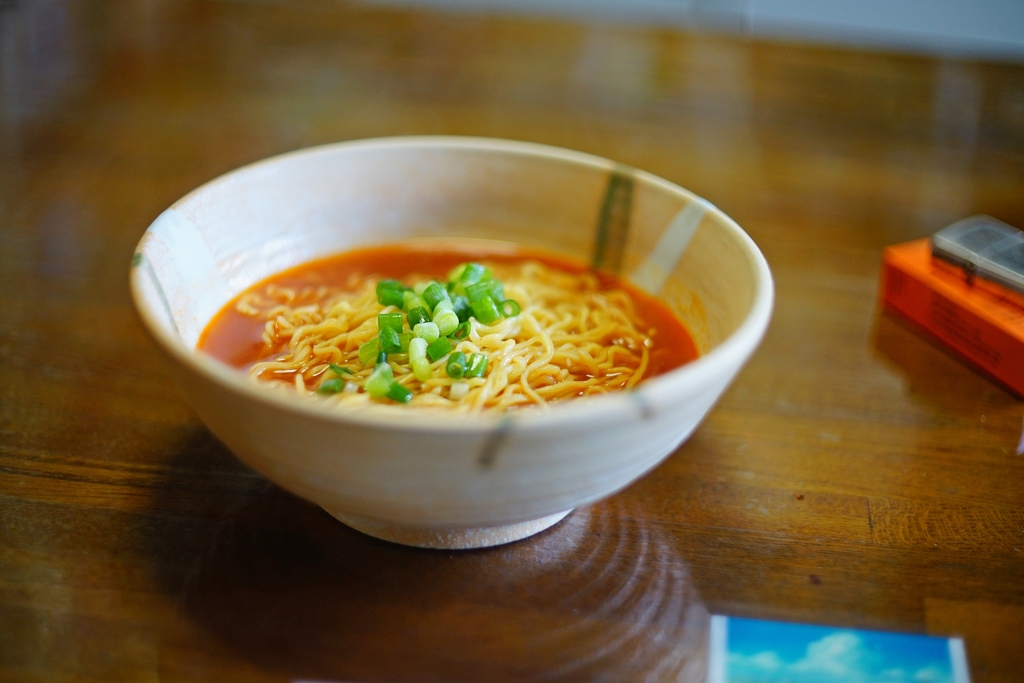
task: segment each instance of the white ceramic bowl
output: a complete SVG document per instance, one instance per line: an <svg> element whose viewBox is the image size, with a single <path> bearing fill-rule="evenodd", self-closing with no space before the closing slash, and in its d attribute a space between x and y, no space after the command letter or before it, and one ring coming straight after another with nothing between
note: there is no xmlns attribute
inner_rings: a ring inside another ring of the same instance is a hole
<svg viewBox="0 0 1024 683"><path fill-rule="evenodd" d="M477 138L409 137L346 142L290 153L243 167L197 188L159 216L143 236L133 261L130 289L142 321L175 364L181 389L204 423L242 460L289 491L317 503L349 525L380 538L427 547L478 547L516 540L554 524L574 508L606 497L643 475L676 449L693 431L758 345L770 320L774 291L768 266L753 242L733 221L707 202L663 179L586 154L534 144ZM256 387L243 373L195 351L198 336L216 312L243 289L287 267L363 245L434 236L500 239L546 248L619 272L647 291L660 295L689 327L703 356L686 366L643 383L634 391L569 401L550 410L525 410L504 416L428 418L397 406L378 411L348 413Z"/></svg>

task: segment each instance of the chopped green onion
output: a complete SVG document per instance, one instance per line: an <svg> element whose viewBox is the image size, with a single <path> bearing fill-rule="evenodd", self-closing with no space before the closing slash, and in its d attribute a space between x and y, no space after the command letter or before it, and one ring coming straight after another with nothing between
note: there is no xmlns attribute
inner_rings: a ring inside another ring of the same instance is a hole
<svg viewBox="0 0 1024 683"><path fill-rule="evenodd" d="M403 329L402 314L397 312L395 313L382 313L377 316L378 328L381 332L385 329L392 329L396 334L401 333Z"/></svg>
<svg viewBox="0 0 1024 683"><path fill-rule="evenodd" d="M358 353L359 361L365 366L371 364L380 352L379 343L377 337L360 346Z"/></svg>
<svg viewBox="0 0 1024 683"><path fill-rule="evenodd" d="M381 350L386 354L401 353L401 343L399 339L399 334L392 327L385 327L380 329L379 336Z"/></svg>
<svg viewBox="0 0 1024 683"><path fill-rule="evenodd" d="M447 292L438 282L431 282L424 291L422 295L423 300L429 305L432 310L442 301L451 301Z"/></svg>
<svg viewBox="0 0 1024 683"><path fill-rule="evenodd" d="M331 395L343 391L345 387L345 381L338 377L333 377L323 382L317 390L317 393L323 395Z"/></svg>
<svg viewBox="0 0 1024 683"><path fill-rule="evenodd" d="M399 403L408 403L411 399L413 395L413 392L397 382L393 382L389 388L386 394L387 397Z"/></svg>
<svg viewBox="0 0 1024 683"><path fill-rule="evenodd" d="M451 343L446 336L442 336L427 346L426 353L427 357L433 362L438 360L451 352L452 348Z"/></svg>
<svg viewBox="0 0 1024 683"><path fill-rule="evenodd" d="M506 299L498 306L502 314L506 317L513 317L519 315L521 312L521 307L517 301L510 299Z"/></svg>
<svg viewBox="0 0 1024 683"><path fill-rule="evenodd" d="M426 305L424 301L412 291L405 291L403 294L404 299L402 308L408 313L409 312L416 308L421 307L425 308Z"/></svg>
<svg viewBox="0 0 1024 683"><path fill-rule="evenodd" d="M468 264L467 263L463 263L458 265L451 270L448 275L448 279L450 283L454 283L460 280L462 275L466 268Z"/></svg>
<svg viewBox="0 0 1024 683"><path fill-rule="evenodd" d="M455 351L450 356L446 366L446 371L449 377L456 379L460 379L464 375L467 364L465 353L459 351Z"/></svg>
<svg viewBox="0 0 1024 683"><path fill-rule="evenodd" d="M480 353L467 354L453 349L453 343L469 338L473 329L472 317L485 325L493 324L502 318L520 315L523 310L517 301L505 298L503 283L495 279L490 269L479 263L467 262L457 266L449 272L447 282L428 281L416 283L411 289L397 280L383 279L375 285L379 304L400 308L404 313L392 312L378 314L378 336L359 347L359 358L364 366L377 362L373 372L362 387L374 399L389 398L400 403L409 403L414 392L397 382L387 360L389 354L407 353L409 365L418 381L426 383L434 377L432 365L449 356L444 364L447 375L455 381L448 392L452 400L461 400L470 392L469 384L461 379L484 377L488 366L488 357ZM335 364L328 364L336 376L322 382L319 393L331 394L358 388L357 384L347 385L341 376L354 374L352 370Z"/></svg>
<svg viewBox="0 0 1024 683"><path fill-rule="evenodd" d="M449 274L450 284L450 290L456 294L466 294L466 288L476 283L493 279L490 269L476 263L464 263L453 269Z"/></svg>
<svg viewBox="0 0 1024 683"><path fill-rule="evenodd" d="M437 325L440 335L446 337L454 332L458 327L460 323L458 316L452 311L443 311L439 314L435 314L434 323Z"/></svg>
<svg viewBox="0 0 1024 683"><path fill-rule="evenodd" d="M433 322L424 322L416 325L413 331L414 336L424 339L429 344L435 341L441 335L437 324Z"/></svg>
<svg viewBox="0 0 1024 683"><path fill-rule="evenodd" d="M491 298L496 302L502 302L505 298L503 285L499 280L493 279L488 282L490 291Z"/></svg>
<svg viewBox="0 0 1024 683"><path fill-rule="evenodd" d="M422 382L426 381L432 377L432 369L427 359L426 354L428 344L425 339L419 337L415 337L410 341L409 350L409 359L415 376Z"/></svg>
<svg viewBox="0 0 1024 683"><path fill-rule="evenodd" d="M485 267L480 264L474 263L466 263L457 280L467 286L482 280L488 271Z"/></svg>
<svg viewBox="0 0 1024 683"><path fill-rule="evenodd" d="M482 377L486 370L488 364L488 360L487 356L477 353L473 353L469 358L468 368L466 370L464 376L468 378L477 377Z"/></svg>
<svg viewBox="0 0 1024 683"><path fill-rule="evenodd" d="M402 307L404 302L403 291L400 287L399 282L399 288L383 287L378 282L377 291L377 299L380 304L384 306L391 306Z"/></svg>
<svg viewBox="0 0 1024 683"><path fill-rule="evenodd" d="M466 287L466 294L471 305L475 302L483 298L491 296L490 286L489 282L479 282Z"/></svg>
<svg viewBox="0 0 1024 683"><path fill-rule="evenodd" d="M333 363L329 363L329 366L332 371L339 375L350 375L354 374L352 370L346 367L340 366Z"/></svg>
<svg viewBox="0 0 1024 683"><path fill-rule="evenodd" d="M400 307L404 304L404 299L401 291L397 290L384 290L378 297L378 303L384 306L391 306Z"/></svg>
<svg viewBox="0 0 1024 683"><path fill-rule="evenodd" d="M449 300L442 300L434 307L432 316L435 317L440 313L446 311L454 311L453 303Z"/></svg>
<svg viewBox="0 0 1024 683"><path fill-rule="evenodd" d="M377 282L375 290L378 297L386 290L390 290L405 291L405 286L400 281L393 279L382 279Z"/></svg>
<svg viewBox="0 0 1024 683"><path fill-rule="evenodd" d="M432 319L430 313L424 306L419 306L409 311L407 317L410 328L415 329L416 325L424 322L428 322Z"/></svg>
<svg viewBox="0 0 1024 683"><path fill-rule="evenodd" d="M466 322L472 314L472 310L468 298L462 295L456 295L453 299L453 310L456 314L461 322Z"/></svg>
<svg viewBox="0 0 1024 683"><path fill-rule="evenodd" d="M425 339L419 337L415 337L410 341L409 350L409 356L410 362L414 363L418 360L426 360L426 351L428 344Z"/></svg>
<svg viewBox="0 0 1024 683"><path fill-rule="evenodd" d="M382 398L386 396L391 386L394 382L393 372L390 366L386 363L381 363L375 369L364 385L367 392L374 398Z"/></svg>
<svg viewBox="0 0 1024 683"><path fill-rule="evenodd" d="M473 301L471 298L471 307L476 318L483 324L490 324L498 320L501 316L495 303L489 296L485 296Z"/></svg>
<svg viewBox="0 0 1024 683"><path fill-rule="evenodd" d="M430 362L424 357L418 361L411 363L413 370L414 376L422 382L425 382L433 377L433 371Z"/></svg>

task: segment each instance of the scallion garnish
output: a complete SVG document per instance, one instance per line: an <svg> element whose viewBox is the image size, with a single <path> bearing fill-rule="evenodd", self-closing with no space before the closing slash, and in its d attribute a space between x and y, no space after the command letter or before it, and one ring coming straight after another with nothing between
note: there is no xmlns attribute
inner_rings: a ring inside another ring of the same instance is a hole
<svg viewBox="0 0 1024 683"><path fill-rule="evenodd" d="M377 316L378 329L382 331L387 328L393 330L397 333L401 333L403 329L402 313L393 312L395 313L382 313Z"/></svg>
<svg viewBox="0 0 1024 683"><path fill-rule="evenodd" d="M496 303L505 300L503 284L499 280L493 279L488 281L491 297Z"/></svg>
<svg viewBox="0 0 1024 683"><path fill-rule="evenodd" d="M448 275L449 284L453 283L458 282L469 264L463 263L458 265L451 270Z"/></svg>
<svg viewBox="0 0 1024 683"><path fill-rule="evenodd" d="M413 330L413 336L424 339L429 344L434 342L441 336L438 325L433 322L424 322L416 325Z"/></svg>
<svg viewBox="0 0 1024 683"><path fill-rule="evenodd" d="M480 281L489 270L480 264L474 263L466 263L457 280L467 286Z"/></svg>
<svg viewBox="0 0 1024 683"><path fill-rule="evenodd" d="M488 325L498 320L501 316L495 303L489 296L484 296L475 300L471 299L471 307L476 318L483 324Z"/></svg>
<svg viewBox="0 0 1024 683"><path fill-rule="evenodd" d="M413 392L397 382L393 382L388 389L386 393L387 397L399 403L408 403L411 399L413 395Z"/></svg>
<svg viewBox="0 0 1024 683"><path fill-rule="evenodd" d="M379 337L381 350L386 354L402 353L400 338L398 333L392 327L382 327L379 332Z"/></svg>
<svg viewBox="0 0 1024 683"><path fill-rule="evenodd" d="M452 348L451 343L447 337L443 336L427 346L426 353L427 357L433 362L438 360L451 352Z"/></svg>
<svg viewBox="0 0 1024 683"><path fill-rule="evenodd" d="M433 308L433 312L431 316L436 317L439 313L447 311L454 311L453 303L448 299L439 301Z"/></svg>
<svg viewBox="0 0 1024 683"><path fill-rule="evenodd" d="M450 273L446 282L426 281L407 287L397 280L381 280L376 287L378 302L383 305L399 307L405 314L394 312L378 314L378 336L359 347L359 360L365 365L376 363L374 371L362 387L374 398L388 398L401 403L410 402L413 392L394 380L394 374L386 361L389 354L407 353L409 364L416 379L425 383L433 377L433 364L450 355L445 365L446 375L455 380L484 377L488 366L488 357L480 353L467 354L453 349L453 341L467 339L473 331L471 317L487 326L503 318L521 315L520 303L505 297L503 284L494 278L489 268L477 263L458 264ZM354 374L350 369L330 364L330 368L338 376L324 381L318 391L322 393L336 393L345 389L346 383L339 375ZM468 394L469 385L462 380L452 384L449 394L454 401ZM358 388L354 383L349 389Z"/></svg>
<svg viewBox="0 0 1024 683"><path fill-rule="evenodd" d="M418 324L431 321L431 317L430 313L424 306L419 306L409 311L407 315L409 326L414 329Z"/></svg>
<svg viewBox="0 0 1024 683"><path fill-rule="evenodd" d="M409 350L409 359L415 376L422 382L426 381L432 377L432 369L426 355L428 344L426 340L419 337L415 337L410 341Z"/></svg>
<svg viewBox="0 0 1024 683"><path fill-rule="evenodd" d="M378 301L381 305L402 307L404 301L403 293L405 288L400 281L389 279L383 279L378 282L376 286L376 293Z"/></svg>
<svg viewBox="0 0 1024 683"><path fill-rule="evenodd" d="M486 297L490 297L490 284L487 282L479 282L466 287L466 295L471 305L475 302Z"/></svg>
<svg viewBox="0 0 1024 683"><path fill-rule="evenodd" d="M446 371L449 377L456 379L460 379L464 374L467 366L467 362L465 354L459 351L455 351L450 356L446 366Z"/></svg>
<svg viewBox="0 0 1024 683"><path fill-rule="evenodd" d="M354 374L352 370L346 367L340 366L333 363L329 363L329 366L332 371L339 375L350 375Z"/></svg>
<svg viewBox="0 0 1024 683"><path fill-rule="evenodd" d="M436 282L431 282L423 292L422 298L433 311L439 303L443 301L451 301L446 289Z"/></svg>
<svg viewBox="0 0 1024 683"><path fill-rule="evenodd" d="M469 301L467 297L460 294L454 297L452 301L453 305L453 310L456 314L461 322L466 322L472 314L472 310Z"/></svg>
<svg viewBox="0 0 1024 683"><path fill-rule="evenodd" d="M518 302L511 299L507 299L502 301L499 307L502 314L506 317L513 317L519 315L521 312L521 308Z"/></svg>
<svg viewBox="0 0 1024 683"><path fill-rule="evenodd" d="M488 357L479 353L475 353L470 355L468 362L468 366L464 374L466 378L482 377L486 370L488 363Z"/></svg>
<svg viewBox="0 0 1024 683"><path fill-rule="evenodd" d="M454 311L448 310L444 310L434 316L433 322L437 327L441 336L447 336L453 333L458 327L460 323L458 316Z"/></svg>
<svg viewBox="0 0 1024 683"><path fill-rule="evenodd" d="M317 393L323 395L330 395L338 393L344 390L346 382L338 377L333 377L324 381L317 390Z"/></svg>
<svg viewBox="0 0 1024 683"><path fill-rule="evenodd" d="M377 338L375 338L359 346L358 356L360 361L364 366L369 365L375 360L380 352L379 342Z"/></svg>
<svg viewBox="0 0 1024 683"><path fill-rule="evenodd" d="M382 398L386 396L390 387L394 382L393 372L390 366L386 363L380 363L363 386L369 395L374 398Z"/></svg>
<svg viewBox="0 0 1024 683"><path fill-rule="evenodd" d="M392 290L403 291L407 288L398 280L385 278L378 281L375 290L378 297L384 290Z"/></svg>
<svg viewBox="0 0 1024 683"><path fill-rule="evenodd" d="M399 307L403 306L404 300L402 291L397 290L384 290L378 297L378 302L382 305Z"/></svg>
<svg viewBox="0 0 1024 683"><path fill-rule="evenodd" d="M413 309L426 306L425 302L417 295L413 291L407 290L403 293L404 299L402 309L408 313L412 311Z"/></svg>
<svg viewBox="0 0 1024 683"><path fill-rule="evenodd" d="M453 305L451 301L446 299L438 302L434 308L432 320L438 327L440 336L447 336L453 332L457 327L459 323L458 317L453 310Z"/></svg>
<svg viewBox="0 0 1024 683"><path fill-rule="evenodd" d="M452 270L450 274L450 288L451 292L457 295L465 295L467 287L480 281L488 270L481 265L474 263L463 263Z"/></svg>

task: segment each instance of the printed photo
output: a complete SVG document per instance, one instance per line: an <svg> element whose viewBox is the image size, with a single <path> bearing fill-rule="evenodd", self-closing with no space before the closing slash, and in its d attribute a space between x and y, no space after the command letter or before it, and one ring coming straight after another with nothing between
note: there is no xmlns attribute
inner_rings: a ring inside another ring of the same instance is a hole
<svg viewBox="0 0 1024 683"><path fill-rule="evenodd" d="M715 616L712 620L709 683L818 683L825 680L834 683L970 683L963 641L958 638L946 638L909 634Z"/></svg>

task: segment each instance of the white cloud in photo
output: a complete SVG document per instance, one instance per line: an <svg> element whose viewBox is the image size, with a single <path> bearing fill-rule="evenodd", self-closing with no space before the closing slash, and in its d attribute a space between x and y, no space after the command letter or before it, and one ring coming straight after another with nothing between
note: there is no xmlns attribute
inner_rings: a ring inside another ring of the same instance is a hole
<svg viewBox="0 0 1024 683"><path fill-rule="evenodd" d="M766 650L750 655L730 652L727 663L729 683L819 683L826 680L835 683L951 683L950 674L940 666L931 665L912 671L886 665L879 655L866 647L861 637L850 631L841 631L826 636L809 644L801 658L790 662L785 661L774 651Z"/></svg>
<svg viewBox="0 0 1024 683"><path fill-rule="evenodd" d="M915 672L911 680L915 683L947 683L951 682L951 677L945 670L935 665L924 667Z"/></svg>

